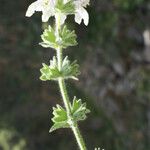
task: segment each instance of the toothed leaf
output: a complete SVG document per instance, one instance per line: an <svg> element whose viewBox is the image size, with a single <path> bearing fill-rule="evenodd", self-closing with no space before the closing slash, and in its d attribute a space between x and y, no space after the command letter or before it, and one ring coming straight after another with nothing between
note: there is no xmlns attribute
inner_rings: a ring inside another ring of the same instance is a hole
<svg viewBox="0 0 150 150"><path fill-rule="evenodd" d="M48 47L56 49L58 45L58 42L57 44L55 33L52 27L50 25L47 30L46 28L41 36L41 40L42 38L43 42L39 43L42 47L46 48L50 48Z"/></svg>
<svg viewBox="0 0 150 150"><path fill-rule="evenodd" d="M54 124L51 128L50 131L51 132L57 129L62 128L69 128L69 124L67 122L67 114L65 110L59 105L55 105L57 106L53 108L53 115L54 115L52 119L52 120Z"/></svg>
<svg viewBox="0 0 150 150"><path fill-rule="evenodd" d="M70 46L72 46L77 45L76 36L75 32L73 31L68 30L66 26L63 27L62 30L59 31L59 40L56 36L54 29L50 26L49 26L47 30L46 28L41 36L42 41L43 42L39 43L42 47L46 48L50 48L57 49L59 47L64 48L64 49Z"/></svg>
<svg viewBox="0 0 150 150"><path fill-rule="evenodd" d="M40 78L42 81L53 80L57 80L58 77L60 77L60 73L57 67L57 64L56 57L53 57L53 60L50 61L50 66L47 65L43 63L42 65L44 66L40 69L41 74Z"/></svg>
<svg viewBox="0 0 150 150"><path fill-rule="evenodd" d="M49 132L53 132L55 130L62 128L69 128L69 126L70 125L66 124L66 122L62 122L60 123L56 123L50 128Z"/></svg>
<svg viewBox="0 0 150 150"><path fill-rule="evenodd" d="M71 31L67 29L67 25L66 27L65 25L60 33L61 40L60 44L61 44L63 48L66 48L70 46L74 46L77 45L77 40L76 42L77 35L76 37L75 31Z"/></svg>
<svg viewBox="0 0 150 150"><path fill-rule="evenodd" d="M86 103L82 103L81 99L77 100L79 99L76 99L76 97L74 97L73 102L71 107L72 109L72 113L74 120L78 121L83 120L85 120L87 118L87 114L90 113L90 110L86 108Z"/></svg>
<svg viewBox="0 0 150 150"><path fill-rule="evenodd" d="M40 78L42 81L53 80L58 80L58 78L68 79L71 78L77 80L77 76L80 74L79 70L79 66L76 62L75 60L72 64L68 59L68 57L65 57L62 63L62 67L60 71L59 70L57 64L57 62L56 57L53 57L53 60L50 61L50 66L47 65L43 63L43 67L40 70L41 74Z"/></svg>
<svg viewBox="0 0 150 150"><path fill-rule="evenodd" d="M77 80L78 80L77 77L80 73L79 68L79 66L76 62L75 60L72 64L70 61L69 61L67 56L66 56L63 61L62 66L62 74L65 79L70 78Z"/></svg>

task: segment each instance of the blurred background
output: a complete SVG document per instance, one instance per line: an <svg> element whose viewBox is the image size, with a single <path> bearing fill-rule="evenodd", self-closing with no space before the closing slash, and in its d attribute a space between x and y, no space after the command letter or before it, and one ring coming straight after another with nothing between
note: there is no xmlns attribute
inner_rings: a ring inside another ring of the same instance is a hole
<svg viewBox="0 0 150 150"><path fill-rule="evenodd" d="M91 4L88 10L90 17L90 22L88 27L74 23L74 17L67 18L68 25L71 29L75 29L78 36L78 46L69 48L65 51L65 55L69 55L71 60L77 59L80 66L81 74L78 82L69 80L67 86L71 99L74 95L86 102L88 107L91 111L86 121L80 123L80 127L88 146L88 150L92 150L96 147L104 148L106 150L146 150L150 149L150 0L91 0ZM50 59L55 54L55 50L45 49L37 44L41 41L40 36L45 25L41 23L41 14L37 13L31 18L26 18L25 13L29 5L34 0L0 0L0 94L0 150L76 150L77 146L71 131L67 129L61 129L49 134L49 129L51 126L52 108L57 103L62 104L57 83L53 82L43 82L39 80L41 64L44 62L48 64ZM48 23L53 24L53 19Z"/></svg>

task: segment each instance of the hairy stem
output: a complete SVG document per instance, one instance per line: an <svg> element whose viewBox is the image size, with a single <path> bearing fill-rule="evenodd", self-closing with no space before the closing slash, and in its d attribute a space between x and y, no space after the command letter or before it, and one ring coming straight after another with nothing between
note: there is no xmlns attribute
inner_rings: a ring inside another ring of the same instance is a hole
<svg viewBox="0 0 150 150"><path fill-rule="evenodd" d="M70 117L71 117L71 112L70 103L66 88L65 84L64 79L59 79L59 82L58 80L60 90L64 104L67 112L67 116Z"/></svg>
<svg viewBox="0 0 150 150"><path fill-rule="evenodd" d="M85 143L79 129L77 123L73 123L75 124L71 127L74 134L76 138L78 144L81 150L87 150Z"/></svg>
<svg viewBox="0 0 150 150"><path fill-rule="evenodd" d="M70 102L67 91L64 79L60 78L58 81L59 86L63 101L64 104L67 112L68 120L68 121L73 132L75 136L77 142L80 149L81 150L87 150L85 144L85 143L79 130L77 123L74 121L71 113ZM57 55L58 67L60 71L62 67L63 54L62 56L62 49L63 48L59 47L57 49ZM60 18L60 14L59 13L55 16L56 20L56 32L57 38L59 41L60 36L59 38L59 30L61 30Z"/></svg>

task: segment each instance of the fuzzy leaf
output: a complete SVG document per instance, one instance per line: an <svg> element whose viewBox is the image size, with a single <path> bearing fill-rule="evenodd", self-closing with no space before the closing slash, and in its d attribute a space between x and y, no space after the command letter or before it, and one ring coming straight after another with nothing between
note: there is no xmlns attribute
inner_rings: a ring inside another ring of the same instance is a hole
<svg viewBox="0 0 150 150"><path fill-rule="evenodd" d="M65 123L67 122L62 122L60 123L56 123L50 128L49 132L52 132L57 129L62 128L69 128L69 124Z"/></svg>
<svg viewBox="0 0 150 150"><path fill-rule="evenodd" d="M76 62L75 60L72 64L68 59L68 57L64 57L66 58L64 59L62 65L62 69L59 71L57 64L57 62L56 57L53 57L53 60L50 61L50 66L47 65L43 63L43 67L40 70L41 74L40 79L43 81L52 80L56 80L61 77L61 78L66 79L72 78L73 79L78 80L77 77L80 73L79 70L79 66Z"/></svg>
<svg viewBox="0 0 150 150"><path fill-rule="evenodd" d="M67 122L67 114L65 110L60 105L56 105L56 107L53 107L53 112L54 118L53 116L52 120L54 124L51 128L50 131L51 132L57 129L62 128L69 128L69 124Z"/></svg>
<svg viewBox="0 0 150 150"><path fill-rule="evenodd" d="M53 116L52 120L54 123L60 122L63 122L67 120L67 114L65 110L64 111L64 107L63 109L60 105L55 105L58 107L54 108L56 107L53 107L53 112L54 118Z"/></svg>
<svg viewBox="0 0 150 150"><path fill-rule="evenodd" d="M42 35L41 36L41 37L43 41L44 42L39 43L42 47L49 48L49 47L52 48L56 49L58 45L56 39L55 33L52 27L50 26L49 25L48 29L45 29Z"/></svg>
<svg viewBox="0 0 150 150"><path fill-rule="evenodd" d="M75 32L73 31L68 30L66 26L63 27L62 30L59 31L59 37L60 35L59 40L56 36L54 30L50 25L47 30L46 28L41 36L42 40L42 41L43 42L39 43L42 47L47 48L52 48L57 49L58 47L67 48L67 47L77 45L76 36Z"/></svg>
<svg viewBox="0 0 150 150"><path fill-rule="evenodd" d="M75 31L71 31L67 29L67 25L66 27L65 25L60 33L61 41L60 40L60 45L64 48L66 48L70 46L74 46L77 45L76 37L77 37L75 33Z"/></svg>
<svg viewBox="0 0 150 150"><path fill-rule="evenodd" d="M43 63L42 65L44 66L40 69L41 74L40 78L42 81L53 80L57 80L57 78L61 76L59 71L57 67L57 64L56 57L53 57L53 60L50 61L50 66L47 65Z"/></svg>
<svg viewBox="0 0 150 150"><path fill-rule="evenodd" d="M73 117L75 121L85 120L87 118L86 114L87 116L87 113L90 113L90 110L86 108L86 103L83 103L82 105L81 99L77 100L79 99L76 99L76 97L74 97L72 107L71 105L72 113Z"/></svg>
<svg viewBox="0 0 150 150"><path fill-rule="evenodd" d="M75 60L72 64L68 59L68 56L66 56L63 61L62 66L62 74L65 79L70 78L77 80L79 79L75 78L80 74L79 67L79 66L76 62Z"/></svg>
<svg viewBox="0 0 150 150"><path fill-rule="evenodd" d="M56 105L56 107L53 107L53 115L54 115L52 119L52 120L54 124L51 128L50 131L51 132L57 129L62 128L69 128L70 126L67 115L67 113L64 108L63 109L60 105ZM72 117L75 122L83 120L85 120L87 116L86 116L90 111L90 110L86 108L86 103L82 103L81 100L82 99L76 99L76 97L74 97L72 105L70 103Z"/></svg>

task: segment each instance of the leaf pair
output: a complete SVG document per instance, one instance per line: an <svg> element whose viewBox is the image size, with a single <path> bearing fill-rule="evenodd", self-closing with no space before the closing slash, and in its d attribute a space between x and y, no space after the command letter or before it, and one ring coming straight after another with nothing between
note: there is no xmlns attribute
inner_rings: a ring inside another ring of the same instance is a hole
<svg viewBox="0 0 150 150"><path fill-rule="evenodd" d="M50 61L50 66L46 65L47 64L43 63L43 67L40 70L41 74L40 78L42 81L53 80L58 80L58 78L61 78L66 79L71 78L77 80L77 76L80 74L79 70L79 66L76 62L75 60L72 64L70 61L69 61L67 56L66 56L63 61L62 64L61 70L59 71L57 63L57 61L56 57L53 57L53 60Z"/></svg>
<svg viewBox="0 0 150 150"><path fill-rule="evenodd" d="M60 105L56 105L56 109L54 106L53 108L53 112L54 118L53 116L52 120L54 124L51 128L50 131L51 132L57 129L62 128L69 128L70 126L68 119L67 113ZM73 100L73 102L71 106L70 104L71 110L71 114L74 121L75 122L83 120L85 120L87 116L86 117L87 113L89 113L90 111L90 110L86 108L86 103L83 103L82 105L81 99L77 100L79 99L76 99L76 96Z"/></svg>
<svg viewBox="0 0 150 150"><path fill-rule="evenodd" d="M66 26L63 27L62 30L59 31L59 38L58 40L56 34L54 30L50 25L47 30L46 28L45 30L41 36L41 37L43 41L44 42L38 43L42 46L46 48L52 48L57 49L59 47L64 48L68 48L66 47L77 45L76 36L75 32L73 31L68 30Z"/></svg>

